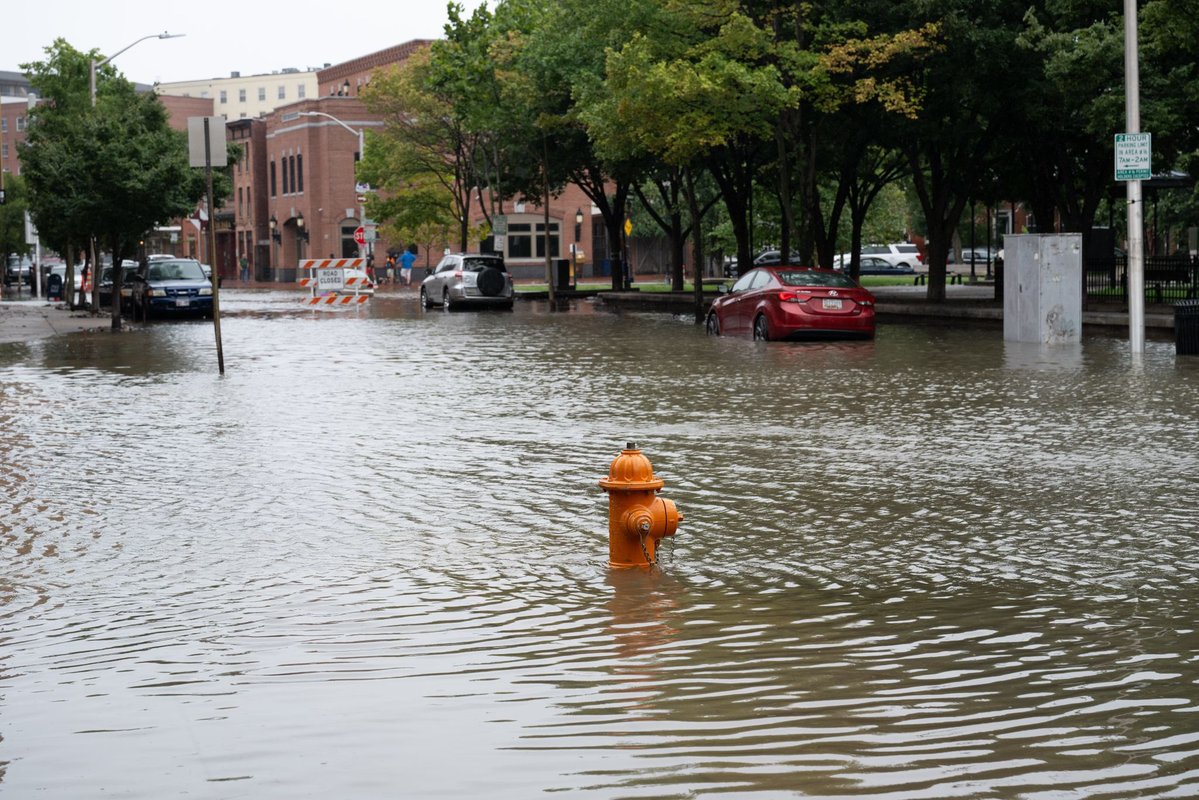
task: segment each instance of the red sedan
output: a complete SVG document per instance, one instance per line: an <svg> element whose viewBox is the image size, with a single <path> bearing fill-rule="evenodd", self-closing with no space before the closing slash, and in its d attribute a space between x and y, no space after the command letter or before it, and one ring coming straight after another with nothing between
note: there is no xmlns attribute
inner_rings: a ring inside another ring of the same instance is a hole
<svg viewBox="0 0 1199 800"><path fill-rule="evenodd" d="M843 273L830 270L790 266L773 266L753 269L741 277L728 292L714 301L707 317L706 330L711 335L752 333L754 340L774 340L812 336L847 336L873 338L875 333L875 297Z"/></svg>

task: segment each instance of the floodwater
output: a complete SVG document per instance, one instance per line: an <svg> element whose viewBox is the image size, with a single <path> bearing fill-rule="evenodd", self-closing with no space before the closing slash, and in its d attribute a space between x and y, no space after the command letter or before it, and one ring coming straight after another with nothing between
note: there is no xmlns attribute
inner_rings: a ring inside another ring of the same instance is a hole
<svg viewBox="0 0 1199 800"><path fill-rule="evenodd" d="M874 343L770 343L708 338L686 319L520 304L514 313L425 313L414 300L378 297L365 312L298 312L295 293L222 293L226 377L218 377L211 325L190 322L0 347L0 796L16 798L693 798L1177 798L1199 796L1199 359L1175 357L1172 343L1151 342L1134 363L1123 340L1089 338L1078 348L1004 344L1000 330L884 325ZM607 568L606 497L596 484L626 441L639 442L686 518L654 573Z"/></svg>

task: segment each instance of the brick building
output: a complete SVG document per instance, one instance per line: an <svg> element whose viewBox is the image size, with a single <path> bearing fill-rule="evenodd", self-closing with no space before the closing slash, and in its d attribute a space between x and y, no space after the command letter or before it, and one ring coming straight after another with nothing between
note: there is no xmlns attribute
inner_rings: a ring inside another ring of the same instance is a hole
<svg viewBox="0 0 1199 800"><path fill-rule="evenodd" d="M207 235L208 213L201 206L191 217L165 224L148 235L146 250L193 257L210 264L224 279L238 279L240 259L247 258L254 280L290 283L296 279L298 263L305 258L360 255L354 232L366 222L355 172L367 131L384 127L381 118L368 112L358 96L377 69L399 64L431 41L414 40L315 71L315 92L312 73L287 73L287 83L275 75L168 84L156 87L174 129L186 131L188 117L225 115L227 140L242 147L243 157L230 166L234 191L211 217L216 233L216 252L210 254ZM580 261L599 263L605 254L587 254L587 242L604 243L604 235L592 236L596 220L590 202L577 187L572 186L550 202L550 258L559 259L578 252ZM498 243L517 277L544 277L544 218L538 202L507 202L507 233ZM3 105L3 170L18 173L14 143L23 136L27 109L23 98L10 97ZM437 264L443 251L457 244L422 245L418 266ZM378 264L403 243L378 240L365 248ZM233 116L244 88L248 102L266 92L265 106L252 106L257 115ZM218 102L223 90L227 102Z"/></svg>

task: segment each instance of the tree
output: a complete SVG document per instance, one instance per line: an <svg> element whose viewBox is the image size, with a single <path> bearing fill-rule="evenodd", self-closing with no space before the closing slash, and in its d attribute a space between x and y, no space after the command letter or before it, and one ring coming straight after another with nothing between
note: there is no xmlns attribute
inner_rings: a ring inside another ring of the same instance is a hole
<svg viewBox="0 0 1199 800"><path fill-rule="evenodd" d="M122 260L135 252L138 243L157 222L190 214L204 193L204 177L189 167L185 135L169 128L166 111L153 93L138 94L132 84L115 74L110 65L97 74L97 101L94 107L85 101L88 84L77 80L87 73L81 68L99 56L95 52L84 55L59 38L47 51L47 61L23 65L35 89L48 101L38 106L20 155L30 187L30 204L41 231L43 224L57 238L75 242L80 234L91 235L108 246L113 260L113 330L121 329L120 290L123 280ZM67 201L55 195L67 194Z"/></svg>
<svg viewBox="0 0 1199 800"><path fill-rule="evenodd" d="M1015 2L976 3L965 0L933 0L929 3L896 5L890 24L899 30L922 24L928 16L940 19L937 36L938 48L923 58L895 60L893 67L910 70L922 97L920 114L915 118L898 114L895 128L905 154L928 233L927 260L929 269L928 300L937 302L945 300L946 268L949 247L966 205L995 166L1001 139L1014 133L1012 63L1020 63L1015 40L1025 6Z"/></svg>
<svg viewBox="0 0 1199 800"><path fill-rule="evenodd" d="M360 167L360 177L384 190L386 199L372 201L371 212L386 222L406 241L412 240L417 227L454 225L462 252L469 248L471 196L480 181L476 168L481 135L469 129L454 107L453 98L441 92L433 81L432 57L428 49L412 54L402 65L377 72L360 96L368 109L384 117L384 131L372 136L372 146Z"/></svg>
<svg viewBox="0 0 1199 800"><path fill-rule="evenodd" d="M27 191L24 179L20 175L6 173L4 179L5 203L0 206L0 254L3 258L0 269L5 269L9 255L25 255L29 249L25 241L25 215L27 208Z"/></svg>

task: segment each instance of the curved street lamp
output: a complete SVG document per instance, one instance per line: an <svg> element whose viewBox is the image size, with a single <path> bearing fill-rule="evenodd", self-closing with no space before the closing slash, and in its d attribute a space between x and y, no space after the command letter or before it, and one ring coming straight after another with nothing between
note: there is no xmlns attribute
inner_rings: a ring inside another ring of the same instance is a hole
<svg viewBox="0 0 1199 800"><path fill-rule="evenodd" d="M165 31L163 33L148 35L140 38L108 57L100 61L90 60L90 67L89 84L91 104L94 108L97 100L96 73L98 68L105 65L140 42L154 38L162 39L177 38L185 36L187 34L171 34Z"/></svg>
<svg viewBox="0 0 1199 800"><path fill-rule="evenodd" d="M332 121L351 133L356 135L358 139L358 158L361 162L365 156L365 142L363 129L355 129L334 115L318 111L299 111L296 116L305 117L324 117ZM359 225L366 226L365 205L359 205ZM362 245L359 249L359 258L367 258L367 245Z"/></svg>

